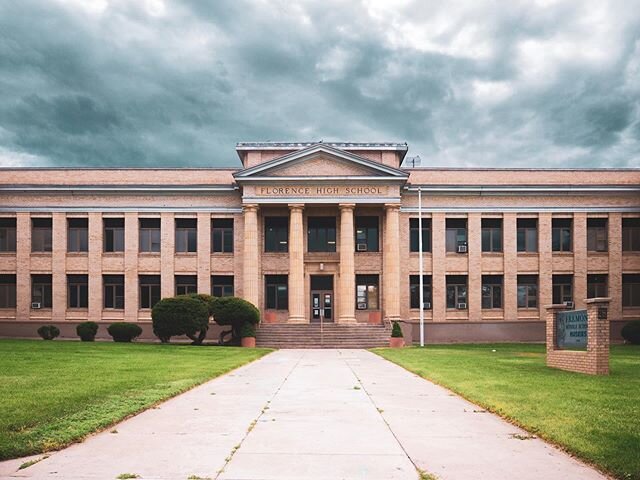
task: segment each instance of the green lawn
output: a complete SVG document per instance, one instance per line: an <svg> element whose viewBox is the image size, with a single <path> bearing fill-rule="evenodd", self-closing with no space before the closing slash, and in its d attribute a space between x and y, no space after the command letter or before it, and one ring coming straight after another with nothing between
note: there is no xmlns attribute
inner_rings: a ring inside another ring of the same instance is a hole
<svg viewBox="0 0 640 480"><path fill-rule="evenodd" d="M59 448L81 439L89 433L105 428L128 416L268 353L269 349L255 349L182 345L95 343L31 340L0 340L0 453L0 460L22 456Z"/></svg>
<svg viewBox="0 0 640 480"><path fill-rule="evenodd" d="M620 478L640 480L640 346L612 346L610 359L611 375L597 377L567 372L545 367L545 345L498 344L494 345L450 345L419 347L400 349L373 349L375 353L449 389L493 412L497 413L537 435L559 445L579 457Z"/></svg>

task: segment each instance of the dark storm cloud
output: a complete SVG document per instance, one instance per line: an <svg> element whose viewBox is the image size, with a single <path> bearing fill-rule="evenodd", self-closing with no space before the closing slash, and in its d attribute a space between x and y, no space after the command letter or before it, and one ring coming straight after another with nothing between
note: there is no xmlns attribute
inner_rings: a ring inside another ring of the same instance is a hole
<svg viewBox="0 0 640 480"><path fill-rule="evenodd" d="M285 2L121 0L9 1L0 5L0 164L235 166L234 142L248 140L297 140L408 141L411 154L420 154L429 164L519 166L640 166L640 10L622 2L514 2L507 6L486 1L453 3L409 1L395 5L382 1L343 2L331 1Z"/></svg>

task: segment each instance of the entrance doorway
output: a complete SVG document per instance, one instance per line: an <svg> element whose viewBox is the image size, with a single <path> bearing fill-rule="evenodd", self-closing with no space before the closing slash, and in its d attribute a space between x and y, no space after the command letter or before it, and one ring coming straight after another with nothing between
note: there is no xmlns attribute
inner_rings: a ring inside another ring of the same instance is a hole
<svg viewBox="0 0 640 480"><path fill-rule="evenodd" d="M311 298L311 322L334 322L334 316L333 275L312 275L310 279L311 291L310 300Z"/></svg>

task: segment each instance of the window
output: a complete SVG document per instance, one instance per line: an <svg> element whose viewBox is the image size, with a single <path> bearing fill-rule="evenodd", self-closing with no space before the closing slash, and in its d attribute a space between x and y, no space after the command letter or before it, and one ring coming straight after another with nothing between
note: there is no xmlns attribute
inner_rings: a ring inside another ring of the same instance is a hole
<svg viewBox="0 0 640 480"><path fill-rule="evenodd" d="M446 281L447 303L447 308L454 309L467 309L467 275L446 275Z"/></svg>
<svg viewBox="0 0 640 480"><path fill-rule="evenodd" d="M481 222L482 252L502 252L502 219L483 218Z"/></svg>
<svg viewBox="0 0 640 480"><path fill-rule="evenodd" d="M233 253L234 228L234 222L233 218L218 218L212 220L212 252L219 253Z"/></svg>
<svg viewBox="0 0 640 480"><path fill-rule="evenodd" d="M141 218L139 221L139 248L140 252L160 252L161 236L161 223L160 218Z"/></svg>
<svg viewBox="0 0 640 480"><path fill-rule="evenodd" d="M600 298L608 296L608 276L605 274L588 274L587 277L587 298Z"/></svg>
<svg viewBox="0 0 640 480"><path fill-rule="evenodd" d="M538 248L538 234L537 219L531 218L519 218L517 221L517 252L537 252Z"/></svg>
<svg viewBox="0 0 640 480"><path fill-rule="evenodd" d="M553 275L553 295L552 304L562 304L566 302L572 302L573 300L572 288L573 282L573 275Z"/></svg>
<svg viewBox="0 0 640 480"><path fill-rule="evenodd" d="M213 275L211 278L211 291L213 296L219 297L234 296L234 277L231 275Z"/></svg>
<svg viewBox="0 0 640 480"><path fill-rule="evenodd" d="M160 275L139 275L140 299L140 309L150 309L160 300L161 294L160 282L161 283Z"/></svg>
<svg viewBox="0 0 640 480"><path fill-rule="evenodd" d="M368 251L375 252L379 251L379 217L375 216L357 216L355 219L355 233L356 251Z"/></svg>
<svg viewBox="0 0 640 480"><path fill-rule="evenodd" d="M52 252L52 218L32 218L32 252Z"/></svg>
<svg viewBox="0 0 640 480"><path fill-rule="evenodd" d="M308 217L308 252L336 252L336 221L335 217Z"/></svg>
<svg viewBox="0 0 640 480"><path fill-rule="evenodd" d="M410 230L410 252L419 252L419 218L409 218ZM431 219L422 218L422 252L431 252Z"/></svg>
<svg viewBox="0 0 640 480"><path fill-rule="evenodd" d="M356 275L356 305L358 310L374 310L379 308L379 275Z"/></svg>
<svg viewBox="0 0 640 480"><path fill-rule="evenodd" d="M538 275L518 275L517 280L517 302L518 308L538 308Z"/></svg>
<svg viewBox="0 0 640 480"><path fill-rule="evenodd" d="M39 304L39 308L52 308L52 278L51 274L46 274L42 275L31 275L32 291L32 303L36 303Z"/></svg>
<svg viewBox="0 0 640 480"><path fill-rule="evenodd" d="M623 307L640 307L640 274L622 274L622 301Z"/></svg>
<svg viewBox="0 0 640 480"><path fill-rule="evenodd" d="M69 218L67 221L67 252L88 252L88 218Z"/></svg>
<svg viewBox="0 0 640 480"><path fill-rule="evenodd" d="M124 218L106 218L103 220L104 238L104 252L124 252L125 236L125 227Z"/></svg>
<svg viewBox="0 0 640 480"><path fill-rule="evenodd" d="M559 252L568 252L572 251L572 219L560 218L552 219L552 251Z"/></svg>
<svg viewBox="0 0 640 480"><path fill-rule="evenodd" d="M288 217L265 217L265 252L288 252Z"/></svg>
<svg viewBox="0 0 640 480"><path fill-rule="evenodd" d="M175 219L175 251L179 253L184 253L189 252L193 253L197 251L197 219L192 218Z"/></svg>
<svg viewBox="0 0 640 480"><path fill-rule="evenodd" d="M633 251L637 252L640 251L640 218L622 218L622 251Z"/></svg>
<svg viewBox="0 0 640 480"><path fill-rule="evenodd" d="M16 252L16 218L0 218L0 252Z"/></svg>
<svg viewBox="0 0 640 480"><path fill-rule="evenodd" d="M265 299L266 309L283 310L288 310L288 275L265 275Z"/></svg>
<svg viewBox="0 0 640 480"><path fill-rule="evenodd" d="M0 308L16 308L16 274L0 274Z"/></svg>
<svg viewBox="0 0 640 480"><path fill-rule="evenodd" d="M81 274L79 275L67 275L67 301L68 308L88 308L88 275Z"/></svg>
<svg viewBox="0 0 640 480"><path fill-rule="evenodd" d="M446 252L458 252L458 247L467 247L467 219L446 219Z"/></svg>
<svg viewBox="0 0 640 480"><path fill-rule="evenodd" d="M175 275L175 295L184 295L193 293L197 293L197 275Z"/></svg>
<svg viewBox="0 0 640 480"><path fill-rule="evenodd" d="M419 309L420 301L420 296L419 275L410 275L410 308L415 309ZM432 308L432 290L431 275L423 275L423 309L427 310Z"/></svg>
<svg viewBox="0 0 640 480"><path fill-rule="evenodd" d="M482 309L502 309L502 293L503 277L500 275L482 275Z"/></svg>
<svg viewBox="0 0 640 480"><path fill-rule="evenodd" d="M587 251L606 252L608 248L607 218L589 218L587 221Z"/></svg>
<svg viewBox="0 0 640 480"><path fill-rule="evenodd" d="M103 275L104 297L104 309L124 309L125 302L124 301L124 275Z"/></svg>

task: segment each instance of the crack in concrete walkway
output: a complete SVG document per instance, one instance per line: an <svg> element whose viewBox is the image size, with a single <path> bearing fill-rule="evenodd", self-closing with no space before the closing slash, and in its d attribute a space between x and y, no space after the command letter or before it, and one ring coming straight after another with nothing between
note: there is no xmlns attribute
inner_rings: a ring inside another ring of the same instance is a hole
<svg viewBox="0 0 640 480"><path fill-rule="evenodd" d="M114 479L122 473L138 474L142 479L185 479L192 478L228 480L310 479L417 479L417 467L444 480L477 478L522 479L604 480L605 476L538 439L520 440L513 435L528 436L525 432L489 413L478 413L478 407L423 379L365 350L280 350L183 394L116 426L117 433L104 432L59 452L32 466L0 478L59 479Z"/></svg>

